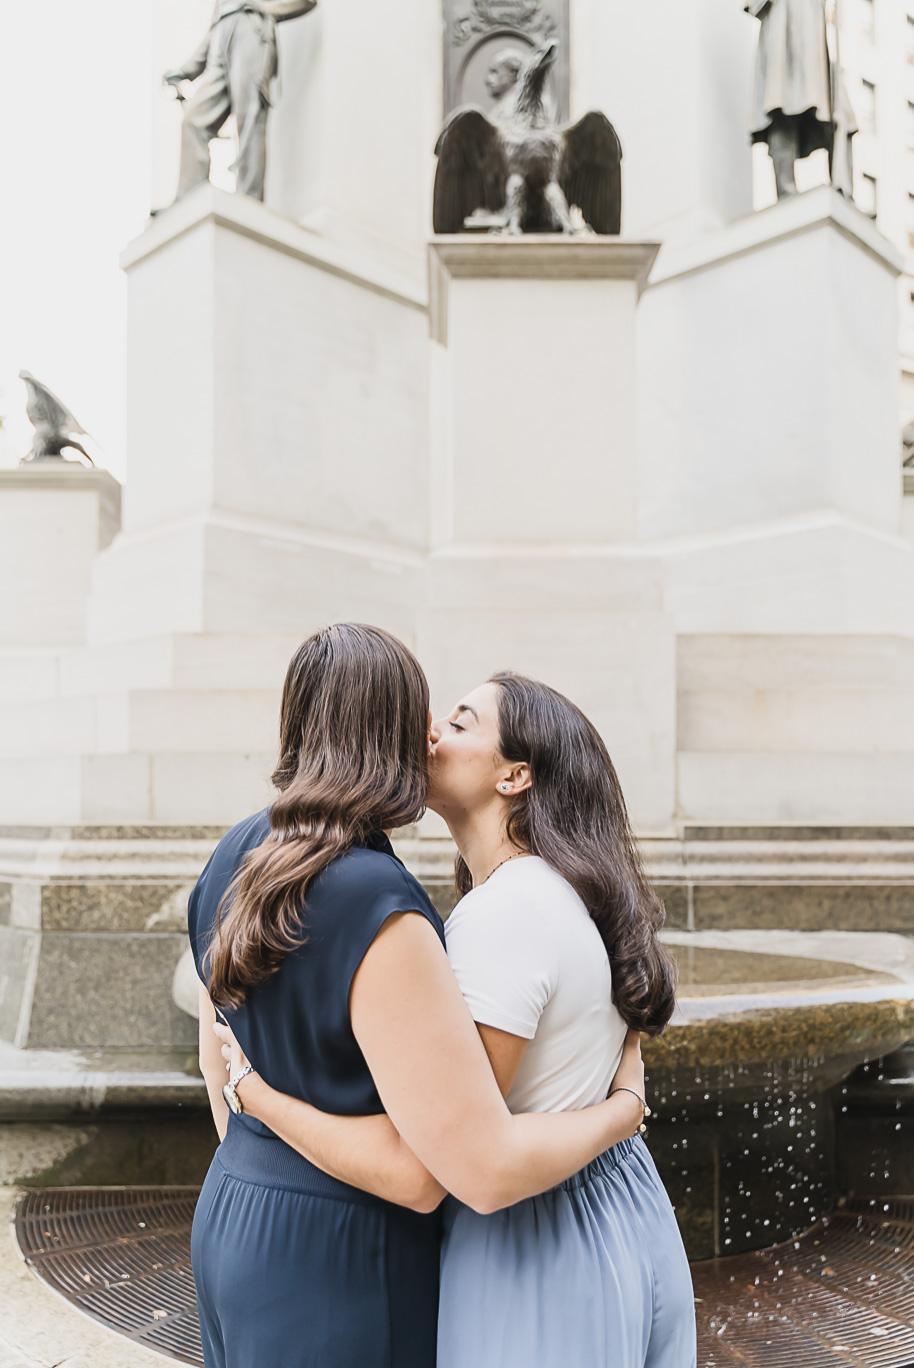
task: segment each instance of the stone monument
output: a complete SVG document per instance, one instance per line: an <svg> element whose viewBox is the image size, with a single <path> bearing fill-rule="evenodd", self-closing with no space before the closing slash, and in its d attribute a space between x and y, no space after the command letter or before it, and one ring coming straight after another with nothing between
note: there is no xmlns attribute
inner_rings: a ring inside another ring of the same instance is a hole
<svg viewBox="0 0 914 1368"><path fill-rule="evenodd" d="M277 71L276 23L306 15L317 6L316 0L217 0L209 31L185 65L165 72L164 83L173 86L184 104L181 145L181 159L177 200L210 178L209 143L233 114L238 132L237 191L263 201L267 148L267 123L273 79ZM198 83L189 99L185 99L179 87L184 80Z"/></svg>

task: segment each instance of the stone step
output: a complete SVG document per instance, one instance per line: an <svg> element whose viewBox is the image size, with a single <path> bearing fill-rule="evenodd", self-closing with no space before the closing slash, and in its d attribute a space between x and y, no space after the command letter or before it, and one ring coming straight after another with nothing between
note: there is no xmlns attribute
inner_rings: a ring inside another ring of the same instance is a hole
<svg viewBox="0 0 914 1368"><path fill-rule="evenodd" d="M818 823L899 825L914 822L914 712L909 704L914 690L914 639L891 636L725 635L684 635L677 640L677 734L678 814L682 820L728 823L804 822L813 812Z"/></svg>
<svg viewBox="0 0 914 1368"><path fill-rule="evenodd" d="M42 701L59 697L76 698L121 691L177 690L182 691L225 690L281 690L287 666L302 637L297 635L193 634L171 634L112 645L68 648L64 650L14 649L0 651L0 704Z"/></svg>
<svg viewBox="0 0 914 1368"><path fill-rule="evenodd" d="M681 753L872 755L914 756L914 712L909 704L914 690L914 640L892 637L684 636L677 641L677 746ZM817 812L817 820L830 820L839 814L828 812L826 802ZM870 812L867 820L885 820Z"/></svg>
<svg viewBox="0 0 914 1368"><path fill-rule="evenodd" d="M6 700L0 714L0 758L15 757L34 757L37 763L42 757L90 752L96 749L97 726L96 701L88 697L64 699L54 697L14 702Z"/></svg>
<svg viewBox="0 0 914 1368"><path fill-rule="evenodd" d="M276 762L275 749L268 752L229 753L199 752L106 755L84 754L0 759L0 824L24 825L165 823L227 826L268 804L272 793L268 778Z"/></svg>
<svg viewBox="0 0 914 1368"><path fill-rule="evenodd" d="M733 753L738 752L886 755L906 753L914 775L914 687L855 689L821 687L761 688L744 685L679 692L677 702L677 738L681 752Z"/></svg>
<svg viewBox="0 0 914 1368"><path fill-rule="evenodd" d="M59 653L51 650L9 650L0 652L0 701L4 704L54 698L59 694Z"/></svg>
<svg viewBox="0 0 914 1368"><path fill-rule="evenodd" d="M785 635L781 634L713 635L679 635L677 639L677 677L680 690L686 693L708 690L806 690L810 688L859 691L914 689L914 638L883 635Z"/></svg>
<svg viewBox="0 0 914 1368"><path fill-rule="evenodd" d="M65 696L137 689L216 690L279 690L292 655L304 636L281 634L169 634L111 645L88 646L67 652L61 660L60 692Z"/></svg>
<svg viewBox="0 0 914 1368"><path fill-rule="evenodd" d="M726 824L804 823L813 811L819 823L858 826L864 813L868 825L914 826L914 752L890 754L863 753L850 746L830 753L801 751L742 751L734 753L682 750L677 757L677 801L681 820Z"/></svg>
<svg viewBox="0 0 914 1368"><path fill-rule="evenodd" d="M0 757L76 756L85 754L112 755L140 753L269 751L277 748L280 689L270 690L136 690L8 704L0 715Z"/></svg>

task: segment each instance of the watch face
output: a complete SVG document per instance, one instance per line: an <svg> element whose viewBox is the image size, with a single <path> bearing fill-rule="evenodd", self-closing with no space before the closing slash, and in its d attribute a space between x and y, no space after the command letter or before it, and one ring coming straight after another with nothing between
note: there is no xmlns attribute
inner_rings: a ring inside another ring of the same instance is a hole
<svg viewBox="0 0 914 1368"><path fill-rule="evenodd" d="M242 1113L242 1106L235 1089L231 1083L226 1083L222 1090L223 1096L231 1112L238 1116Z"/></svg>

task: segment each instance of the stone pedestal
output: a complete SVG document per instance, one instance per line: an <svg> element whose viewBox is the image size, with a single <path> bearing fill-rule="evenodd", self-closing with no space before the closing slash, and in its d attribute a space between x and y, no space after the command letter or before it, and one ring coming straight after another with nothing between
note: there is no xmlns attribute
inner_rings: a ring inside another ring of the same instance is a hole
<svg viewBox="0 0 914 1368"><path fill-rule="evenodd" d="M437 412L438 538L445 544L488 544L498 552L517 546L610 544L634 539L636 478L635 411L635 321L637 302L658 251L657 244L586 238L570 242L563 237L477 238L459 236L435 238L430 247L430 324L433 341L444 350L435 360L443 390Z"/></svg>
<svg viewBox="0 0 914 1368"><path fill-rule="evenodd" d="M418 646L436 698L449 708L462 691L504 667L545 679L574 698L598 724L619 771L641 829L667 829L672 820L675 692L673 622L664 609L659 560L633 545L636 525L635 337L638 301L657 251L655 244L591 238L479 238L437 237L430 246L430 326L432 342L431 546Z"/></svg>
<svg viewBox="0 0 914 1368"><path fill-rule="evenodd" d="M894 292L901 259L868 218L827 186L778 204L689 245L664 247L639 314L639 532L645 538L707 535L727 531L732 540L746 526L829 512L875 532L898 535L900 518Z"/></svg>
<svg viewBox="0 0 914 1368"><path fill-rule="evenodd" d="M407 582L425 537L426 440L424 296L407 279L320 239L253 201L203 187L162 217L124 255L129 281L130 486L122 535L97 567L89 630L92 643L121 641L162 632L303 632L347 603L347 610L370 616L399 597L392 585ZM368 569L372 560L392 566L389 575ZM176 316L183 320L179 341L173 336Z"/></svg>
<svg viewBox="0 0 914 1368"><path fill-rule="evenodd" d="M695 243L664 246L638 314L638 536L662 552L665 603L676 623L678 655L677 798L680 818L706 823L804 822L905 824L914 821L914 741L908 707L914 640L914 554L902 534L894 317L898 256L867 217L825 187L729 225Z"/></svg>
<svg viewBox="0 0 914 1368"><path fill-rule="evenodd" d="M124 256L129 278L130 484L123 531L95 561L86 648L55 661L45 696L23 692L0 732L0 821L230 823L267 801L277 742L279 695L285 668L296 645L321 623L342 618L379 622L415 644L427 502L427 328L424 296L406 279L328 243L255 202L205 186L157 220Z"/></svg>
<svg viewBox="0 0 914 1368"><path fill-rule="evenodd" d="M51 460L0 470L0 585L0 651L21 647L40 648L83 644L86 634L86 608L95 558L112 540L120 524L121 487L107 471L87 468L76 462Z"/></svg>

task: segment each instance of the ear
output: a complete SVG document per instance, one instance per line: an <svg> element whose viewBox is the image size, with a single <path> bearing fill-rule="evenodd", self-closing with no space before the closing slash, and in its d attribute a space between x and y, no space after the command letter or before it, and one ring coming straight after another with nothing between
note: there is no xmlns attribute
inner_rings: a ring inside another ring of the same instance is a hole
<svg viewBox="0 0 914 1368"><path fill-rule="evenodd" d="M502 776L497 785L499 794L508 798L517 796L532 787L532 774L529 766L525 761L512 767L509 773Z"/></svg>

